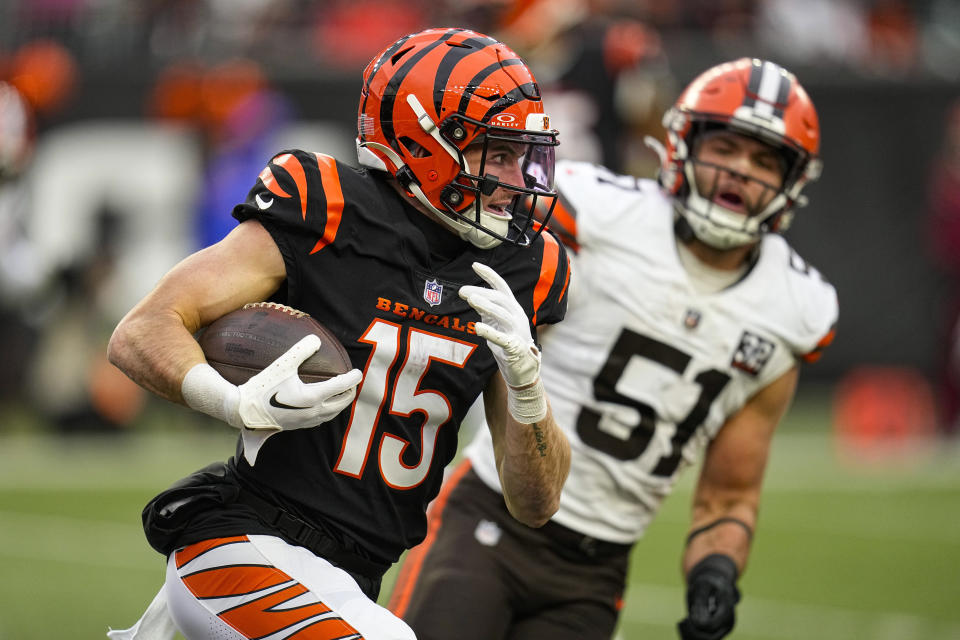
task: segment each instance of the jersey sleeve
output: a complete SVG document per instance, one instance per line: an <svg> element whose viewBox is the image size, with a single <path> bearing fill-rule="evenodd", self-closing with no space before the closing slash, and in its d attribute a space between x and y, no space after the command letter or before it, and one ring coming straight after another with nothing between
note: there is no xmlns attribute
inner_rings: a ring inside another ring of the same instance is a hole
<svg viewBox="0 0 960 640"><path fill-rule="evenodd" d="M258 176L245 201L234 208L233 215L237 220L257 219L270 231L285 257L310 254L323 249L334 241L343 211L344 201L337 162L330 156L298 150L288 150L275 155Z"/></svg>
<svg viewBox="0 0 960 640"><path fill-rule="evenodd" d="M835 336L839 312L839 305L836 289L812 266L804 262L794 252L791 256L791 268L788 275L789 289L792 293L800 322L792 346L796 357L803 362L812 363L820 359L824 351L832 342Z"/></svg>
<svg viewBox="0 0 960 640"><path fill-rule="evenodd" d="M539 275L533 291L533 313L531 321L533 327L560 322L566 314L568 289L571 275L570 263L565 246L555 235L545 231L540 235L541 257L539 263Z"/></svg>

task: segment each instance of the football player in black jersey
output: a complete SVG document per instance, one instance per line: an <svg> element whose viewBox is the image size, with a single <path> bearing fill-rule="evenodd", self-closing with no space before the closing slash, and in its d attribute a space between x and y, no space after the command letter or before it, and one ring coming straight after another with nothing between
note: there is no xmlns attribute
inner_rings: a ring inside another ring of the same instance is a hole
<svg viewBox="0 0 960 640"><path fill-rule="evenodd" d="M426 536L425 506L437 495L445 466L456 453L459 422L482 391L510 513L528 526L541 526L554 513L569 466L569 444L555 424L540 379L536 327L563 319L570 268L564 248L532 220L532 207L553 207L553 151L557 142L530 70L507 46L485 35L462 29L432 29L402 38L375 57L364 71L358 121L358 170L319 153L291 150L273 156L233 215L241 222L224 240L183 260L119 323L109 343L110 360L146 389L232 424L240 430L236 456L196 472L154 498L143 512L149 544L168 556L166 583L142 619L132 629L109 632L114 639L167 637L175 626L189 640L274 637L395 639L415 637L406 624L375 604L383 571ZM271 300L307 312L328 327L344 345L356 369L321 383L304 384L297 375L297 366L319 347L310 335L246 383L235 387L208 365L193 335L212 321L248 302Z"/></svg>

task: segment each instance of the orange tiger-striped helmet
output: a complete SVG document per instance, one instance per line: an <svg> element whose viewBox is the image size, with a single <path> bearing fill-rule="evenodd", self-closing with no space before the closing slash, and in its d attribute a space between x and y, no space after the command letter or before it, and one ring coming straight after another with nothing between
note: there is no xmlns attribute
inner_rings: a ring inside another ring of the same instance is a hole
<svg viewBox="0 0 960 640"><path fill-rule="evenodd" d="M808 95L792 73L774 63L757 59L744 58L715 66L700 74L683 92L675 104L664 116L663 123L667 133L667 144L661 155L660 184L675 197L680 214L700 240L717 248L724 249L754 243L767 231L785 231L791 222L794 208L806 205L807 198L800 193L806 185L820 176L822 165L819 158L820 130L816 110ZM752 211L746 216L718 205L709 194L702 194L694 178L695 153L698 136L717 129L725 129L756 138L776 149L783 161L783 183L773 199L762 210Z"/></svg>
<svg viewBox="0 0 960 640"><path fill-rule="evenodd" d="M486 249L505 241L526 246L531 240L532 209L547 200L551 211L557 197L553 185L554 152L558 133L550 128L549 116L544 115L540 90L529 68L510 48L489 36L459 28L434 28L403 37L378 54L365 68L358 117L358 158L360 165L392 173L410 196L433 213L465 240ZM524 184L512 183L486 171L491 145L508 146L518 159ZM510 206L485 206L483 200L498 190L514 195ZM469 166L463 151L475 144L483 148L476 166Z"/></svg>

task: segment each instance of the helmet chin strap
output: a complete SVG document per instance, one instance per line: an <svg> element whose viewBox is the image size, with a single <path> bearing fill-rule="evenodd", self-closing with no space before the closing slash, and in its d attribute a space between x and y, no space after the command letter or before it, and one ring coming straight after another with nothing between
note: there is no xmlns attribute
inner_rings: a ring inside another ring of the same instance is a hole
<svg viewBox="0 0 960 640"><path fill-rule="evenodd" d="M472 225L455 218L449 213L441 211L431 204L427 197L416 183L411 183L407 188L411 191L420 203L435 214L436 218L451 229L462 239L482 249L488 249L498 246L503 241L489 233ZM496 215L482 210L481 215L481 221L485 227L504 237L509 229L510 218Z"/></svg>

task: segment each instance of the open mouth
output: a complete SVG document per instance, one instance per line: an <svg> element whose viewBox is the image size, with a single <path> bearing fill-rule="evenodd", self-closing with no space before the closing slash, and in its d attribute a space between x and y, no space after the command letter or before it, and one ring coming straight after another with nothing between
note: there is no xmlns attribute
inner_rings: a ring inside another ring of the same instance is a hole
<svg viewBox="0 0 960 640"><path fill-rule="evenodd" d="M730 210L741 213L747 213L747 208L746 203L743 197L738 193L731 191L720 191L714 196L713 201L723 207Z"/></svg>
<svg viewBox="0 0 960 640"><path fill-rule="evenodd" d="M487 213L501 218L509 220L512 216L508 213L505 205L499 205L488 203L484 208Z"/></svg>

